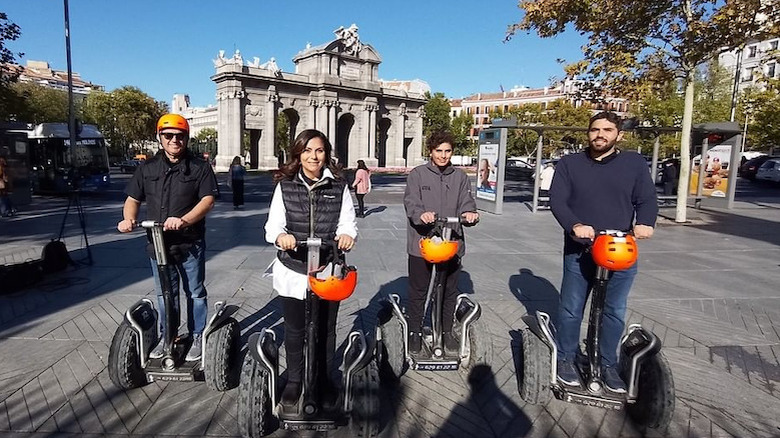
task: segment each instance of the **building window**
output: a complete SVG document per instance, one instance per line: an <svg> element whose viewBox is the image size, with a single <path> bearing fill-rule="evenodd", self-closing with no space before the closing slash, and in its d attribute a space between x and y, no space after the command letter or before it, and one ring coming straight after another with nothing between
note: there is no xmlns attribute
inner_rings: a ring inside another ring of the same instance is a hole
<svg viewBox="0 0 780 438"><path fill-rule="evenodd" d="M506 113L509 112L509 105L504 105L504 109L502 110Z"/></svg>
<svg viewBox="0 0 780 438"><path fill-rule="evenodd" d="M753 77L753 73L754 67L749 67L751 68L746 68L744 69L741 77L741 81L743 82L747 82L752 81Z"/></svg>
<svg viewBox="0 0 780 438"><path fill-rule="evenodd" d="M471 115L471 108L469 107L466 108L466 113L469 115Z"/></svg>
<svg viewBox="0 0 780 438"><path fill-rule="evenodd" d="M752 45L747 48L748 52L747 56L748 58L752 58L756 57L757 47L756 45Z"/></svg>
<svg viewBox="0 0 780 438"><path fill-rule="evenodd" d="M774 78L776 74L776 68L777 64L775 63L771 63L767 65L767 77L772 78Z"/></svg>
<svg viewBox="0 0 780 438"><path fill-rule="evenodd" d="M486 125L490 123L490 122L488 117L484 117L483 120L483 125Z"/></svg>
<svg viewBox="0 0 780 438"><path fill-rule="evenodd" d="M777 40L769 42L768 47L768 52L772 52L778 50L778 44L779 42L780 41Z"/></svg>

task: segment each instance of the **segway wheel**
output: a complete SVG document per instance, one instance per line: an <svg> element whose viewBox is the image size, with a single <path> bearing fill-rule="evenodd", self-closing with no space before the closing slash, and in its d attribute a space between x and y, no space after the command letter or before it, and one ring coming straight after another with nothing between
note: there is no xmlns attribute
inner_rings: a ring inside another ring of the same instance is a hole
<svg viewBox="0 0 780 438"><path fill-rule="evenodd" d="M112 339L109 352L108 363L109 377L113 384L124 390L136 388L144 385L148 383L140 363L140 359L138 351L138 336L136 331L124 320L118 327Z"/></svg>
<svg viewBox="0 0 780 438"><path fill-rule="evenodd" d="M241 370L237 404L237 417L241 436L245 438L252 438L265 436L271 433L276 429L275 420L272 409L272 401L270 396L268 371L253 359L251 355L247 354Z"/></svg>
<svg viewBox="0 0 780 438"><path fill-rule="evenodd" d="M491 366L493 359L493 343L484 321L478 319L469 326L468 336L469 358L463 365L469 372L474 371L477 366Z"/></svg>
<svg viewBox="0 0 780 438"><path fill-rule="evenodd" d="M390 311L388 315L384 319L381 310L378 316L379 324L379 330L383 341L378 346L378 353L377 358L379 371L379 375L382 381L393 382L399 379L404 374L406 362L404 347L404 333L400 322L395 314Z"/></svg>
<svg viewBox="0 0 780 438"><path fill-rule="evenodd" d="M205 382L210 389L218 391L225 391L234 388L237 384L237 376L233 369L234 358L239 349L238 342L239 333L240 329L237 321L232 318L228 318L226 322L210 333L206 340L205 351L205 356L203 362Z"/></svg>
<svg viewBox="0 0 780 438"><path fill-rule="evenodd" d="M351 391L352 400L351 421L350 425L352 437L369 438L377 437L379 433L379 416L380 410L379 387L379 370L375 361L369 361L366 366L354 374Z"/></svg>
<svg viewBox="0 0 780 438"><path fill-rule="evenodd" d="M521 396L525 401L531 404L545 404L550 400L552 395L550 378L551 368L551 355L549 347L530 330L527 328L522 331L522 340L523 350L521 355L522 361L522 375L518 382L518 389Z"/></svg>
<svg viewBox="0 0 780 438"><path fill-rule="evenodd" d="M675 396L673 379L671 369L667 360L661 351L642 363L639 374L637 400L634 404L626 404L627 413L634 423L643 431L648 429L665 430L671 421L675 406Z"/></svg>

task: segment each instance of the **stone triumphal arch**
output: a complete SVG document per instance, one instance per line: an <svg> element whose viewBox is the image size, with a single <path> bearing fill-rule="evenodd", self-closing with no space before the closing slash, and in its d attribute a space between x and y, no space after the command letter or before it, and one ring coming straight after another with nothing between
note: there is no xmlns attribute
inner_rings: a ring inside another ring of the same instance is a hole
<svg viewBox="0 0 780 438"><path fill-rule="evenodd" d="M422 163L424 97L421 93L383 85L378 78L378 67L382 59L373 47L360 41L355 24L348 28L341 27L335 31L336 38L327 44L313 47L309 45L294 57L295 73L282 72L273 58L261 64L259 58L245 63L239 51L227 59L222 51L215 61L216 74L210 78L216 83L218 107L218 145L217 170L226 170L234 156L241 156L242 135L248 135L250 147L250 168L269 169L278 167L282 153L275 143L277 117L281 112L289 119L291 140L304 129L315 128L325 133L333 144L335 157L346 166L353 167L358 159L365 160L367 165L380 167L413 166Z"/></svg>

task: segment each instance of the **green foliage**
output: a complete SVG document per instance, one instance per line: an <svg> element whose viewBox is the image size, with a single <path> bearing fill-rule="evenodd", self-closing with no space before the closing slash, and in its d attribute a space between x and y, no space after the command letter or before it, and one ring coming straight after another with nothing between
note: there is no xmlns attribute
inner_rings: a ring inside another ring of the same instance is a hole
<svg viewBox="0 0 780 438"><path fill-rule="evenodd" d="M290 149L292 140L290 137L290 123L287 115L283 112L277 114L275 140L275 153L277 157L281 154L285 162Z"/></svg>
<svg viewBox="0 0 780 438"><path fill-rule="evenodd" d="M16 57L22 57L24 53L14 53L6 47L6 41L13 41L18 39L21 34L21 28L16 24L9 20L6 13L0 12L0 87L5 88L11 83L16 81L18 75L16 71L8 68L9 66L16 63Z"/></svg>
<svg viewBox="0 0 780 438"><path fill-rule="evenodd" d="M156 121L167 112L167 105L163 102L158 102L137 88L130 86L125 86L114 90L108 93L96 91L91 92L84 101L82 110L85 123L95 123L107 139L110 145L110 156L130 156L132 146L155 140Z"/></svg>
<svg viewBox="0 0 780 438"><path fill-rule="evenodd" d="M217 138L218 134L216 129L208 127L200 130L190 141L188 148L196 154L208 153L210 157L214 157L217 153Z"/></svg>
<svg viewBox="0 0 780 438"><path fill-rule="evenodd" d="M6 106L4 110L6 118L28 123L61 122L68 122L68 96L67 92L46 87L30 82L17 82L9 85L7 92Z"/></svg>
<svg viewBox="0 0 780 438"><path fill-rule="evenodd" d="M433 95L426 92L425 97L428 100L424 107L425 115L423 121L423 134L426 139L429 138L432 132L445 131L450 131L450 104L443 93L437 92Z"/></svg>
<svg viewBox="0 0 780 438"><path fill-rule="evenodd" d="M476 148L476 144L469 139L474 120L472 116L465 112L462 112L451 120L451 132L455 138L454 153L456 155L474 155Z"/></svg>
<svg viewBox="0 0 780 438"><path fill-rule="evenodd" d="M765 90L749 89L741 96L738 114L739 120L743 121L747 118L749 125L747 136L747 150L769 151L771 147L780 148L780 110L780 80L776 79L771 81L767 81Z"/></svg>

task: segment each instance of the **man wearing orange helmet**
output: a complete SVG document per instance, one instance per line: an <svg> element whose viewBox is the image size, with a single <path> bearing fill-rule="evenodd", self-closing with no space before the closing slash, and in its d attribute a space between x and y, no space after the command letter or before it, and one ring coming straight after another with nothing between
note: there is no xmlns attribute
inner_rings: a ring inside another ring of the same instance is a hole
<svg viewBox="0 0 780 438"><path fill-rule="evenodd" d="M565 385L578 386L582 383L575 363L579 347L579 333L590 281L594 278L595 265L590 253L585 251L586 246L574 239L594 240L597 230L633 230L634 236L640 240L652 236L658 210L655 188L645 161L638 153L620 151L615 145L622 139L621 122L616 113L602 112L590 118L588 134L589 147L581 153L564 156L557 165L550 190L550 203L552 212L564 231L564 261L556 340L558 344L558 380ZM615 393L624 393L627 389L617 370L617 348L624 329L627 297L637 270L637 263L628 269L613 271L608 284L601 335L600 352L604 369L602 375L606 388Z"/></svg>
<svg viewBox="0 0 780 438"><path fill-rule="evenodd" d="M204 286L205 274L205 216L212 209L217 191L213 170L209 164L193 155L187 148L189 137L188 121L178 114L165 114L158 120L156 131L161 148L155 156L138 167L125 190L127 196L123 209L123 220L118 223L117 229L124 233L132 231L136 224L141 203L147 201L146 219L164 223L164 237L170 265L168 270L174 295L175 315L171 315L177 327L179 319L179 283L187 296L188 328L193 337L193 342L186 356L186 361L199 360L202 349L202 333L205 327L208 313L207 292ZM147 250L150 256L158 298L161 326L164 330L165 317L161 286L150 235ZM163 353L164 332L158 344L150 354L150 358L160 358Z"/></svg>

